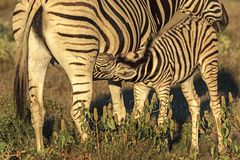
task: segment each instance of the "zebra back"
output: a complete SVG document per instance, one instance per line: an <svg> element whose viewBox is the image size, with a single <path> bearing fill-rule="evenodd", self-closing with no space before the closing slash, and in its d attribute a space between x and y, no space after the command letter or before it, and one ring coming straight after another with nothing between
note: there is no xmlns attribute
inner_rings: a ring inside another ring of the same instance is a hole
<svg viewBox="0 0 240 160"><path fill-rule="evenodd" d="M209 24L211 24L217 32L221 32L225 30L225 29L228 25L229 21L228 15L225 8L223 4L217 0L149 0L149 3L152 14L156 22L158 27L158 31L166 24L167 24L170 19L174 14L176 11L180 10L181 12L192 16L199 17L203 18L207 20Z"/></svg>
<svg viewBox="0 0 240 160"><path fill-rule="evenodd" d="M173 72L173 77L171 78L172 84L180 83L186 79L193 74L199 65L204 69L210 63L217 61L217 53L218 53L216 32L214 29L206 20L190 16L172 27L166 31L160 34L155 38L153 40L145 55L149 55L148 61L144 64L137 68L138 77L133 80L136 81L141 81L150 82L154 83L157 78L158 80L164 79L165 74L169 74L169 72Z"/></svg>

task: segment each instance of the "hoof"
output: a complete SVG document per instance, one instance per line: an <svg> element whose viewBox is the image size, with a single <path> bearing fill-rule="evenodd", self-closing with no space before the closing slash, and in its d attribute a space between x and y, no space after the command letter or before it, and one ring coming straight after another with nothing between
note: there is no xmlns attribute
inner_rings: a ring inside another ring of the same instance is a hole
<svg viewBox="0 0 240 160"><path fill-rule="evenodd" d="M37 149L37 153L41 158L45 159L45 157L48 151L46 150L48 149L43 149L45 148L38 150Z"/></svg>
<svg viewBox="0 0 240 160"><path fill-rule="evenodd" d="M119 126L123 124L125 120L126 116L126 113L120 114L116 112L115 114L114 112L114 119L117 125L119 125Z"/></svg>
<svg viewBox="0 0 240 160"><path fill-rule="evenodd" d="M158 127L162 128L162 129L167 127L169 130L169 121L167 120L163 120L165 121L158 121L158 125L157 123Z"/></svg>
<svg viewBox="0 0 240 160"><path fill-rule="evenodd" d="M197 157L199 153L199 148L195 146L191 146L190 151L189 152L191 157Z"/></svg>
<svg viewBox="0 0 240 160"><path fill-rule="evenodd" d="M84 143L88 140L89 136L87 133L83 133L82 135L81 133L81 139L80 137L81 143Z"/></svg>
<svg viewBox="0 0 240 160"><path fill-rule="evenodd" d="M218 151L220 155L224 155L228 152L228 148L222 145L220 146L218 146Z"/></svg>

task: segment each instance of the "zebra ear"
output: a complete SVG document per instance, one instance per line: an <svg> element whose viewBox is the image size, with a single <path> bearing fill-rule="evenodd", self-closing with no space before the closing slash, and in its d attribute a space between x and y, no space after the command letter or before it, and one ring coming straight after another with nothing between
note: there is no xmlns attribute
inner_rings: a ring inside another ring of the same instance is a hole
<svg viewBox="0 0 240 160"><path fill-rule="evenodd" d="M118 77L123 80L130 80L136 76L137 74L136 70L135 70L132 68L128 66L122 65L121 67L120 65L118 71L115 72L115 75Z"/></svg>

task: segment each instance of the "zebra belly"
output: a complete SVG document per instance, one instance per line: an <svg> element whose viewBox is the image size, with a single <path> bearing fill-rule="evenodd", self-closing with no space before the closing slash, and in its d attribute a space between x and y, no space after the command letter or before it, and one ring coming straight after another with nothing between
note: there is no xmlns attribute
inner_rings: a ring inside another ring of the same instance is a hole
<svg viewBox="0 0 240 160"><path fill-rule="evenodd" d="M184 82L186 80L194 74L198 68L198 65L194 65L194 67L189 69L189 70L186 71L188 72L181 73L181 71L177 70L178 72L175 71L174 74L173 79L171 84L174 85Z"/></svg>

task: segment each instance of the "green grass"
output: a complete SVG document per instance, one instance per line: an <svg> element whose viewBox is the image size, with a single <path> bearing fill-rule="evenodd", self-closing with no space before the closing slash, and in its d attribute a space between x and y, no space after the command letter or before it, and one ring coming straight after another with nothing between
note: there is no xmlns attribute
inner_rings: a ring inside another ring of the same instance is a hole
<svg viewBox="0 0 240 160"><path fill-rule="evenodd" d="M0 26L0 62L5 62L5 63L13 60L14 55L15 51L14 48L15 44L12 36L12 31L11 31L9 26L10 26L9 24L5 22L3 24L1 21Z"/></svg>
<svg viewBox="0 0 240 160"><path fill-rule="evenodd" d="M112 115L111 105L103 107L103 114L100 116L95 108L93 113L89 113L89 123L91 127L90 131L91 135L89 141L84 144L79 143L79 138L74 125L70 117L62 114L61 106L54 102L50 101L45 103L47 113L46 118L45 137L44 141L46 148L45 152L41 154L36 154L34 132L31 124L27 121L23 122L15 118L12 98L0 97L0 106L4 109L0 111L0 157L4 159L10 158L35 159L70 159L87 157L90 159L176 159L195 159L196 155L189 154L190 139L191 131L191 122L186 122L183 126L180 137L177 142L174 138L176 134L174 131L174 124L172 118L171 109L169 113L169 123L161 128L157 127L153 114L156 105L154 103L146 104L144 116L137 122L132 119L129 114L126 121L122 126L117 126ZM240 126L239 116L240 112L235 109L240 107L239 102L232 102L232 100L227 104L223 98L222 106L224 143L228 148L228 152L221 156L217 155L215 124L211 113L205 112L201 122L200 134L200 152L197 156L198 159L209 159L210 156L213 159L235 159L240 158L239 130ZM166 140L167 136L171 146L171 150Z"/></svg>

